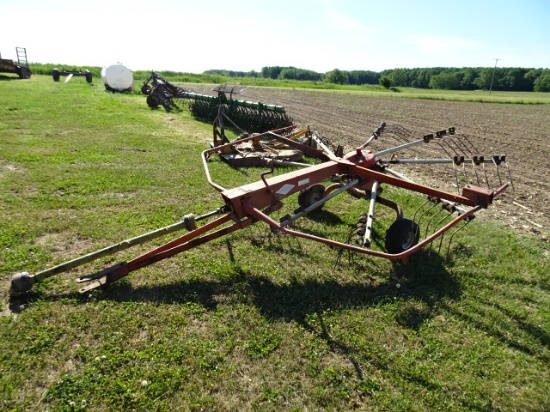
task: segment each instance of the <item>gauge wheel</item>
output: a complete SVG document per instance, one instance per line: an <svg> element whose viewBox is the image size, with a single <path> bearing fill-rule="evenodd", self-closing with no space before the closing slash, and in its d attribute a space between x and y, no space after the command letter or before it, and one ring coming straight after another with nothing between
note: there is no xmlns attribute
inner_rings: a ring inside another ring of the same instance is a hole
<svg viewBox="0 0 550 412"><path fill-rule="evenodd" d="M159 106L159 102L156 96L152 95L148 95L146 101L149 107L153 108L157 108Z"/></svg>
<svg viewBox="0 0 550 412"><path fill-rule="evenodd" d="M318 201L323 198L323 195L325 191L325 187L321 184L315 184L300 191L298 197L298 201L299 205L302 209L306 209ZM318 206L315 210L319 210L323 207L323 203L322 205Z"/></svg>
<svg viewBox="0 0 550 412"><path fill-rule="evenodd" d="M151 92L151 87L149 85L145 84L141 87L141 90L142 94L149 95Z"/></svg>
<svg viewBox="0 0 550 412"><path fill-rule="evenodd" d="M410 249L418 243L420 232L418 224L411 220L404 218L399 218L389 228L386 233L385 247L388 252L392 254L398 254Z"/></svg>

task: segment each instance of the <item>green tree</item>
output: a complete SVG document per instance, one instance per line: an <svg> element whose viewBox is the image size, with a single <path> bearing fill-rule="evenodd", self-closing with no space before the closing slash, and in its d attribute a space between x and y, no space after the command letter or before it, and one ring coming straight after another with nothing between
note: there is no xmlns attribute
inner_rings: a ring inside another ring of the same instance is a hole
<svg viewBox="0 0 550 412"><path fill-rule="evenodd" d="M284 68L279 66L266 66L261 68L262 77L265 78L277 79L279 75Z"/></svg>
<svg viewBox="0 0 550 412"><path fill-rule="evenodd" d="M345 85L345 84L349 84L349 78L347 73L343 71L336 68L331 71L327 72L324 77L324 81L331 83Z"/></svg>
<svg viewBox="0 0 550 412"><path fill-rule="evenodd" d="M458 73L448 72L444 72L437 75L432 76L429 83L429 87L433 89L456 90L460 90L460 81Z"/></svg>
<svg viewBox="0 0 550 412"><path fill-rule="evenodd" d="M469 68L465 68L459 71L460 78L460 90L473 90L477 87L476 86L474 82L477 77L478 77L478 73L476 69Z"/></svg>
<svg viewBox="0 0 550 412"><path fill-rule="evenodd" d="M387 76L382 76L384 77L380 78L379 83L381 85L385 88L388 89L390 88L392 84L391 79Z"/></svg>
<svg viewBox="0 0 550 412"><path fill-rule="evenodd" d="M407 70L403 69L396 69L391 72L390 76L391 80L393 86L408 86L408 77Z"/></svg>
<svg viewBox="0 0 550 412"><path fill-rule="evenodd" d="M499 88L503 90L518 91L532 91L533 89L532 85L525 76L529 69L517 68L504 68L501 75L499 79Z"/></svg>
<svg viewBox="0 0 550 412"><path fill-rule="evenodd" d="M420 69L416 68L410 71L408 78L409 78L409 82L408 86L416 88L428 88L430 80L433 75L439 74L439 70L435 69L425 68Z"/></svg>
<svg viewBox="0 0 550 412"><path fill-rule="evenodd" d="M372 71L358 70L348 72L349 82L351 84L357 85L370 84L378 84L380 76L377 72Z"/></svg>
<svg viewBox="0 0 550 412"><path fill-rule="evenodd" d="M544 70L540 76L535 79L534 84L534 91L539 92L550 92L550 70Z"/></svg>
<svg viewBox="0 0 550 412"><path fill-rule="evenodd" d="M490 68L483 68L480 72L478 77L474 80L474 83L478 88L483 89L489 89L491 84L494 69ZM495 80L497 80L497 77L495 73Z"/></svg>

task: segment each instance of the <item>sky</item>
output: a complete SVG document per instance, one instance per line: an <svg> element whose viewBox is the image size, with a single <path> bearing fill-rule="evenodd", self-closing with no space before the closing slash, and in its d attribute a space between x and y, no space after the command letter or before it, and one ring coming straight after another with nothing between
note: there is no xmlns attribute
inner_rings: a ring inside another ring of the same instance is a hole
<svg viewBox="0 0 550 412"><path fill-rule="evenodd" d="M112 64L122 64L132 70L167 70L196 73L211 69L223 69L239 71L259 71L266 66L290 66L325 73L334 69L379 71L397 68L448 67L505 67L550 68L550 0L303 0L109 0L80 1L76 0L0 0L0 53L3 59L16 59L15 47L26 47L29 62L52 63L61 66L108 66Z"/></svg>

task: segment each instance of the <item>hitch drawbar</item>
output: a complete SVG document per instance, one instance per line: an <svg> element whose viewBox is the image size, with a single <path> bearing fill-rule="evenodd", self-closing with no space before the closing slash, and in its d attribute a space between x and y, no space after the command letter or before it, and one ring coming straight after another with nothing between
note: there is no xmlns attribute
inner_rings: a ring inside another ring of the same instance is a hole
<svg viewBox="0 0 550 412"><path fill-rule="evenodd" d="M224 206L216 210L201 216L186 215L182 221L173 224L121 242L69 261L63 263L32 275L28 272L21 272L13 275L11 282L10 296L18 296L31 290L34 284L57 274L65 272L82 265L140 244L142 244L151 240L183 229L190 231L197 229L197 221L204 219L217 214L225 213L228 209ZM128 263L123 262L92 275L78 278L77 282L95 281L93 286L80 289L81 293L107 283L113 282L127 275L129 271Z"/></svg>

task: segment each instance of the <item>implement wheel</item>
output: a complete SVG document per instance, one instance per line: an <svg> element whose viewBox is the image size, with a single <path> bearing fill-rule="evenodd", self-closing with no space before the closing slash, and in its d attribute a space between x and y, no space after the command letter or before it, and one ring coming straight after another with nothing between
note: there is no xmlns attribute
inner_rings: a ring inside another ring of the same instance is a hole
<svg viewBox="0 0 550 412"><path fill-rule="evenodd" d="M150 94L152 89L151 88L149 85L145 84L141 87L141 90L142 94L147 95L149 95Z"/></svg>
<svg viewBox="0 0 550 412"><path fill-rule="evenodd" d="M420 232L418 224L411 220L404 218L399 218L389 228L386 233L386 237L385 246L387 251L392 254L398 254L407 250L413 247L418 243Z"/></svg>
<svg viewBox="0 0 550 412"><path fill-rule="evenodd" d="M31 77L31 73L29 69L26 67L21 66L17 66L16 71L20 79L28 79Z"/></svg>
<svg viewBox="0 0 550 412"><path fill-rule="evenodd" d="M318 201L323 198L323 195L325 191L325 187L321 184L315 184L300 191L298 198L298 202L301 208L305 209L309 207ZM323 207L323 203L315 209L313 210L319 210Z"/></svg>
<svg viewBox="0 0 550 412"><path fill-rule="evenodd" d="M146 101L149 107L154 108L158 108L159 104L159 102L156 96L152 95L148 95Z"/></svg>

